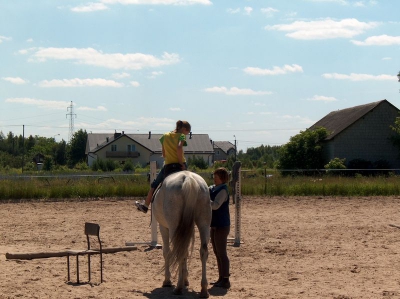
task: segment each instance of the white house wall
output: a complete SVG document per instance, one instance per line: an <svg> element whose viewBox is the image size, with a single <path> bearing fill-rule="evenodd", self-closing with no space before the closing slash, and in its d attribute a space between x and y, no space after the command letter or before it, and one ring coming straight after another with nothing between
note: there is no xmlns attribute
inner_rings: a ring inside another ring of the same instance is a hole
<svg viewBox="0 0 400 299"><path fill-rule="evenodd" d="M120 162L124 161L126 162L130 160L135 165L139 163L142 166L146 166L151 160L151 152L146 148L127 137L123 137L107 145L98 151L96 152L98 159L104 160L109 159ZM112 144L117 146L116 152L117 151L127 152L127 145L135 145L135 152L139 153L139 157L120 157L106 158L106 152L111 152Z"/></svg>

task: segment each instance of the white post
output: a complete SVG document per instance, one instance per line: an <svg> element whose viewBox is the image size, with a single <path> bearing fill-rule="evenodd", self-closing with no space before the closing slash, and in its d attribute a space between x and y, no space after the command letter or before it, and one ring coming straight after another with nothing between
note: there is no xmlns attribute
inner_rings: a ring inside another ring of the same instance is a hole
<svg viewBox="0 0 400 299"><path fill-rule="evenodd" d="M234 246L240 246L241 232L241 163L237 161L238 165L237 170L236 168L237 174L237 180L234 187L235 189L235 239Z"/></svg>
<svg viewBox="0 0 400 299"><path fill-rule="evenodd" d="M148 245L147 244L151 247L157 248L161 248L161 246L158 242L157 226L158 224L153 213L151 213L151 241L149 242L125 242L126 246L144 245ZM152 182L153 182L157 175L156 166L156 161L151 161L150 164L150 186Z"/></svg>
<svg viewBox="0 0 400 299"><path fill-rule="evenodd" d="M231 186L233 190L233 199L235 206L235 235L234 239L230 238L228 238L228 242L233 242L235 247L239 247L242 242L240 241L241 237L241 162L237 161L236 161L233 166L232 173L232 184Z"/></svg>
<svg viewBox="0 0 400 299"><path fill-rule="evenodd" d="M157 224L158 224L155 218L154 213L151 213L151 242L150 246L154 247L158 247L159 245L157 241L158 240L157 235ZM151 161L150 164L150 184L153 182L156 177L157 174L156 169L156 161Z"/></svg>

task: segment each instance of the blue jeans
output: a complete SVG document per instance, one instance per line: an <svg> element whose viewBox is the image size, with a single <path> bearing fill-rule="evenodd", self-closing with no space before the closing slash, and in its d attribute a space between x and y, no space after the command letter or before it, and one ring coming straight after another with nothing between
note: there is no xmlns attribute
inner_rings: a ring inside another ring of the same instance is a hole
<svg viewBox="0 0 400 299"><path fill-rule="evenodd" d="M151 188L157 188L158 185L162 183L165 178L165 164L158 174L156 178L151 184ZM185 164L186 169L187 169L187 165L185 161L184 165Z"/></svg>

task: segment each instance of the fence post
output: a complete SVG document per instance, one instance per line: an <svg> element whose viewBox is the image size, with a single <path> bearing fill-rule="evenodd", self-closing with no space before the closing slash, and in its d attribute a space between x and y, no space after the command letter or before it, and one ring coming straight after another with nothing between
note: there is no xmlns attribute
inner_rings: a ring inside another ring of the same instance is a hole
<svg viewBox="0 0 400 299"><path fill-rule="evenodd" d="M241 187L241 163L240 161L236 161L233 166L232 171L232 180L231 185L233 192L232 197L233 195L233 201L235 205L235 236L233 241L235 247L239 247L241 243ZM227 242L231 241L233 240L227 240L229 241Z"/></svg>
<svg viewBox="0 0 400 299"><path fill-rule="evenodd" d="M157 224L158 224L155 218L154 213L151 213L151 242L150 246L153 247L157 247L159 246L157 238ZM151 161L150 164L150 183L153 182L156 177L157 173L156 170L156 161Z"/></svg>

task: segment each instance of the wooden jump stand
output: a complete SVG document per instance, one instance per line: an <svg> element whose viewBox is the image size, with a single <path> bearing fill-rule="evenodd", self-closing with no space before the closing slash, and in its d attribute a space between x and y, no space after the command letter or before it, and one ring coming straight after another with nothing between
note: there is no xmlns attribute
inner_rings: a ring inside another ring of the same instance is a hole
<svg viewBox="0 0 400 299"><path fill-rule="evenodd" d="M100 239L100 226L95 223L90 223L86 222L84 231L87 239L87 248L85 249L72 250L70 249L62 251L52 252L42 252L20 253L6 253L6 259L11 260L27 260L43 258L60 257L67 257L67 282L71 281L70 276L70 257L75 256L76 258L76 275L77 279L76 283L79 284L80 283L79 276L79 256L88 256L88 281L91 282L91 262L90 257L93 255L100 255L100 270L101 276L100 282L103 283L103 260L102 256L103 254L137 250L137 247L133 246L122 247L106 248L102 248L102 243ZM90 245L90 237L88 236L93 236L97 237L97 241L99 248L93 249Z"/></svg>

